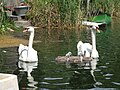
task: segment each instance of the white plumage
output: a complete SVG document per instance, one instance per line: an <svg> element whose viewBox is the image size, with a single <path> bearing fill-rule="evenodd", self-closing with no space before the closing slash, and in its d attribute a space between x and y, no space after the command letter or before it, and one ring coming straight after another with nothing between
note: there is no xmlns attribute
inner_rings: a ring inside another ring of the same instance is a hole
<svg viewBox="0 0 120 90"><path fill-rule="evenodd" d="M79 41L77 45L78 55L81 56L87 57L91 57L92 47L93 46L89 43L84 43L81 41Z"/></svg>
<svg viewBox="0 0 120 90"><path fill-rule="evenodd" d="M29 42L28 46L24 46L23 44L20 44L18 49L19 55L19 60L30 62L33 62L38 61L37 51L32 48L33 41L34 35L34 28L31 26L30 26L25 29L28 29L23 31L26 32L26 31L30 32Z"/></svg>
<svg viewBox="0 0 120 90"><path fill-rule="evenodd" d="M81 41L79 41L77 45L78 55L83 57L87 57L98 58L99 56L98 52L96 48L96 31L98 31L99 25L102 25L104 23L99 23L86 21L82 21L82 24L87 26L90 27L92 39L92 45L89 43L84 43Z"/></svg>

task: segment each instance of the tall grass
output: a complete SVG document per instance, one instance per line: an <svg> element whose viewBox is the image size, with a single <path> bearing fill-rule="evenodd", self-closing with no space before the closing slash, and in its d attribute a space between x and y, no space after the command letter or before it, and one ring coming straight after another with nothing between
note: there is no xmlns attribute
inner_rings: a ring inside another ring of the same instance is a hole
<svg viewBox="0 0 120 90"><path fill-rule="evenodd" d="M70 27L74 27L76 25L78 18L80 18L81 11L80 10L79 4L81 3L81 0L34 0L33 2L32 0L32 5L31 12L28 13L28 17L31 19L33 24L44 27L50 27L48 28L54 27L58 27L60 28L61 26L68 27L68 26Z"/></svg>
<svg viewBox="0 0 120 90"><path fill-rule="evenodd" d="M120 1L118 0L92 0L92 2L90 6L90 8L91 12L97 10L102 11L100 12L111 14L111 15L119 11L120 9Z"/></svg>
<svg viewBox="0 0 120 90"><path fill-rule="evenodd" d="M102 12L105 13L111 14L114 11L120 7L119 2L118 0L92 0L90 1L89 10L87 10L87 0L32 0L31 5L31 9L29 13L28 11L28 18L33 22L31 23L37 26L44 27L50 28L49 29L53 27L60 28L64 28L79 27L79 23L82 19L87 17L87 11L89 11L91 16L97 15L97 10Z"/></svg>

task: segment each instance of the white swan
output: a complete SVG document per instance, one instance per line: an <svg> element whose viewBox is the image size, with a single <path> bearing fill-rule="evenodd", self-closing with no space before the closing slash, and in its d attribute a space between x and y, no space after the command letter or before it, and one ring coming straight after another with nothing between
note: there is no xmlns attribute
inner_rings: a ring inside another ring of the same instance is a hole
<svg viewBox="0 0 120 90"><path fill-rule="evenodd" d="M98 58L99 56L98 52L96 48L96 31L98 30L99 26L97 25L93 25L91 29L92 42L92 50L91 57L94 58Z"/></svg>
<svg viewBox="0 0 120 90"><path fill-rule="evenodd" d="M81 41L79 41L77 45L77 51L78 49L77 53L78 51L78 56L91 57L92 47L93 46L89 43L84 43Z"/></svg>
<svg viewBox="0 0 120 90"><path fill-rule="evenodd" d="M33 41L34 35L34 27L30 26L29 27L25 27L27 28L22 32L30 32L29 42L28 46L24 46L23 44L20 44L18 49L19 55L19 60L30 62L33 62L38 61L37 51L32 48Z"/></svg>
<svg viewBox="0 0 120 90"><path fill-rule="evenodd" d="M92 45L89 43L84 43L81 41L79 41L77 45L78 55L86 57L98 58L99 56L98 52L96 48L96 32L98 29L100 24L101 25L104 23L97 23L93 22L83 21L82 24L87 26L90 27L91 31L92 41Z"/></svg>

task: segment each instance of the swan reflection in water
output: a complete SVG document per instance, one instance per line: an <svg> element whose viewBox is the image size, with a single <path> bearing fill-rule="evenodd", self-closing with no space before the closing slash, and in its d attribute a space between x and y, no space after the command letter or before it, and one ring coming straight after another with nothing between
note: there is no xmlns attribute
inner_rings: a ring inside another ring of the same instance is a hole
<svg viewBox="0 0 120 90"><path fill-rule="evenodd" d="M84 61L86 62L83 61L82 63L78 63L77 65L77 69L75 69L73 74L69 81L70 82L70 86L72 86L72 88L84 88L82 89L89 88L94 88L98 85L99 85L103 84L99 82L98 83L95 77L94 72L96 69L97 61L100 61L98 59L94 59L90 61ZM71 65L71 68L76 67L76 65L69 64L69 68ZM66 67L68 67L67 65Z"/></svg>
<svg viewBox="0 0 120 90"><path fill-rule="evenodd" d="M36 90L36 88L37 88L39 87L34 86L38 84L38 82L34 81L34 77L31 75L31 71L32 73L33 69L36 69L38 65L38 62L28 62L20 61L19 59L18 63L18 67L20 72L27 72L27 76L28 84L29 87L33 89L32 90L34 90L35 89Z"/></svg>

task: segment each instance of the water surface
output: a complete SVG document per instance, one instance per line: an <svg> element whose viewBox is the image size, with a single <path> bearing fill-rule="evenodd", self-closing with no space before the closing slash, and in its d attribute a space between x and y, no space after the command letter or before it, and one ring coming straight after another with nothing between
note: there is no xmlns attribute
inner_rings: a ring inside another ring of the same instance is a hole
<svg viewBox="0 0 120 90"><path fill-rule="evenodd" d="M120 41L120 29L119 31L120 26L119 25L120 23L116 20L114 21L113 21L111 25L108 26L103 28L104 30L100 32L102 33L97 33L97 47L99 54L100 55L99 60L94 60L92 63L93 67L81 67L81 65L79 64L63 64L57 63L55 62L55 58L60 55L64 55L69 51L71 51L75 56L77 53L76 46L78 41L81 40L85 42L91 42L90 38L89 33L85 31L69 30L53 30L49 31L45 30L37 30L35 34L35 41L39 41L41 42L34 43L33 48L38 51L39 62L35 63L30 63L18 62L17 47L3 48L0 49L0 62L1 62L0 66L1 72L9 73L13 73L17 75L18 75L20 90L47 90L56 89L54 90L63 89L75 89L104 90L115 90L120 88L120 71L119 73L120 65ZM86 66L88 64L90 63L86 63ZM19 65L21 65L21 69L20 67ZM29 76L27 72L29 72ZM88 35L87 37L85 36Z"/></svg>

